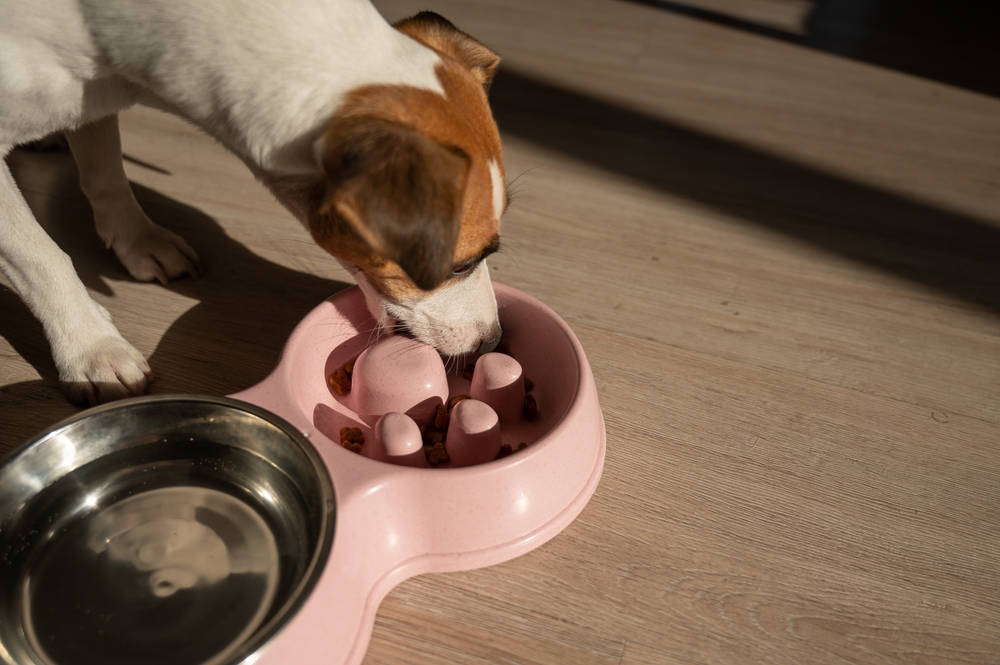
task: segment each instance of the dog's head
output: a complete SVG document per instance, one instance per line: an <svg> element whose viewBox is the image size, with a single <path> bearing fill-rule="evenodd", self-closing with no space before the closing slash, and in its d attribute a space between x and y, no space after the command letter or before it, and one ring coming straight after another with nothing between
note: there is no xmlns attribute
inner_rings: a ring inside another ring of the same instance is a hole
<svg viewBox="0 0 1000 665"><path fill-rule="evenodd" d="M485 258L499 247L499 219L507 204L500 138L485 94L499 61L496 55L438 15L425 12L395 25L397 29L436 51L441 58L435 69L444 94L416 87L376 85L353 90L330 123L321 141L321 158L327 181L308 216L310 231L324 249L359 271L354 275L364 291L371 311L381 321L390 316L420 340L451 356L494 348L500 336L496 302Z"/></svg>

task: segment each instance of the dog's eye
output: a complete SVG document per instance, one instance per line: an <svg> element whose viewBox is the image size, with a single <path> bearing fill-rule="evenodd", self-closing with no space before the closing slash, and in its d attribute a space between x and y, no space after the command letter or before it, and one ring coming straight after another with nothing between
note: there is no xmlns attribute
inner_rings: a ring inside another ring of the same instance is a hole
<svg viewBox="0 0 1000 665"><path fill-rule="evenodd" d="M500 242L499 235L495 235L478 256L453 265L451 276L456 277L466 275L475 270L483 260L497 251L500 247Z"/></svg>
<svg viewBox="0 0 1000 665"><path fill-rule="evenodd" d="M459 276L464 275L472 271L478 264L478 260L474 261L470 261L453 266L452 276Z"/></svg>

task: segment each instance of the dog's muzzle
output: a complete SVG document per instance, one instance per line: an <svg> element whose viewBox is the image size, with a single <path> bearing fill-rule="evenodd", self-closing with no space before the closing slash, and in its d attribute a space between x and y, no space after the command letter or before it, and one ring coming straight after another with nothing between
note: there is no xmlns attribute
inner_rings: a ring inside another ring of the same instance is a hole
<svg viewBox="0 0 1000 665"><path fill-rule="evenodd" d="M483 339L477 351L481 354L492 352L499 344L503 333L498 322L490 337Z"/></svg>

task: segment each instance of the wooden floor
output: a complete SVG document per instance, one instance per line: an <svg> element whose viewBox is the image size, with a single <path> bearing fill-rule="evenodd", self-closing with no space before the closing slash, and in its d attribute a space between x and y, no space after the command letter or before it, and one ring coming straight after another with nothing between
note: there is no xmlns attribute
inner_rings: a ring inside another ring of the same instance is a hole
<svg viewBox="0 0 1000 665"><path fill-rule="evenodd" d="M935 663L1000 663L1000 98L780 35L802 35L806 0L716 0L691 3L596 0L441 0L430 5L505 57L492 95L517 198L504 220L504 251L490 262L495 278L533 294L559 312L578 334L592 363L607 421L607 462L598 492L576 522L544 547L508 563L468 573L422 576L399 585L381 605L366 664L388 664ZM127 172L147 213L188 238L209 269L203 280L159 285L133 283L95 236L69 154L15 151L10 165L37 217L70 254L82 278L158 374L152 392L233 393L264 378L298 318L351 280L254 181L243 166L199 132L157 112L133 110L122 117ZM41 329L10 289L0 285L0 453L76 410L62 398ZM423 0L385 0L377 4L391 20L429 6Z"/></svg>

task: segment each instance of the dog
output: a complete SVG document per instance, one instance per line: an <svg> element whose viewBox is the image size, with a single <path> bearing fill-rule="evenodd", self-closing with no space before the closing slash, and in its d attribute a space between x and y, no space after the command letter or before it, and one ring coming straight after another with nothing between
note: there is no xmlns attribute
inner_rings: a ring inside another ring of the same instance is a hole
<svg viewBox="0 0 1000 665"><path fill-rule="evenodd" d="M123 170L117 113L138 103L171 112L199 126L243 160L257 178L355 278L375 319L383 326L399 326L448 357L493 349L502 335L486 258L499 247L499 220L508 203L500 137L486 98L499 56L437 14L424 12L390 26L367 0L142 0L0 0L0 157L17 145L63 130L79 168L81 188L92 205L97 232L136 280L162 282L203 272L196 253L181 237L149 220L137 203ZM0 268L44 328L67 397L91 404L144 393L153 375L144 357L120 335L107 311L89 296L67 257L37 224L4 162L0 171Z"/></svg>

